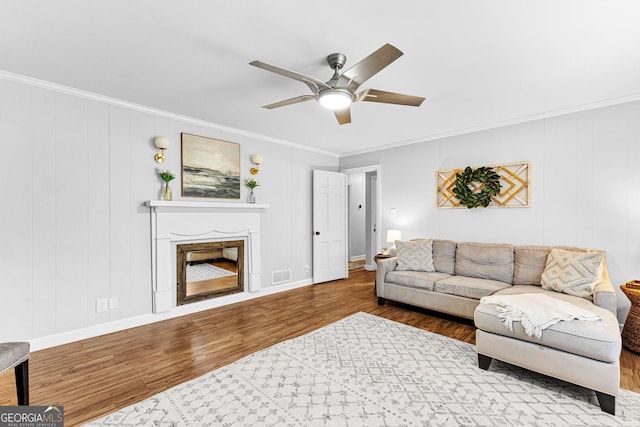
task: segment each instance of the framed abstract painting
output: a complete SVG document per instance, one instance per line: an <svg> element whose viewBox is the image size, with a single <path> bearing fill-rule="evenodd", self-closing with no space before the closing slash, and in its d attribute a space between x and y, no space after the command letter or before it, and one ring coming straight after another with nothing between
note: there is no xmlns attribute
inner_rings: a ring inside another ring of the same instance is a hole
<svg viewBox="0 0 640 427"><path fill-rule="evenodd" d="M240 144L185 133L181 133L182 157L182 197L198 197L232 199L240 199Z"/></svg>

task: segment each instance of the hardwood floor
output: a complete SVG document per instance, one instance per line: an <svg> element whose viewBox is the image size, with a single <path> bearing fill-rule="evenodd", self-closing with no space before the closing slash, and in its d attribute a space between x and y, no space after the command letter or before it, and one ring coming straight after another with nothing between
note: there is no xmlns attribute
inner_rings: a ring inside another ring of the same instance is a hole
<svg viewBox="0 0 640 427"><path fill-rule="evenodd" d="M305 287L240 303L32 353L30 359L31 405L65 405L65 425L76 425L89 421L136 402L183 382L230 363L242 357L281 341L301 335L360 311L366 312L471 343L475 342L475 329L472 322L390 302L380 307L373 292L374 273L363 270L353 270L348 279ZM640 356L624 349L621 358L621 387L640 392ZM13 405L17 404L13 370L0 376L0 405Z"/></svg>

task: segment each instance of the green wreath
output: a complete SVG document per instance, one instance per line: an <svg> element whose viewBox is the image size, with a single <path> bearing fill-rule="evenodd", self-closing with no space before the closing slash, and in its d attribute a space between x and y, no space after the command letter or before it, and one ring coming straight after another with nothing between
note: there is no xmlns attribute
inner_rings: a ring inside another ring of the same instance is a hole
<svg viewBox="0 0 640 427"><path fill-rule="evenodd" d="M499 194L501 187L500 182L500 176L490 167L480 167L474 170L470 167L466 167L464 171L456 174L455 188L452 191L458 200L469 209L481 206L486 208L491 201L491 197ZM479 192L474 192L468 185L473 182L478 182L483 184Z"/></svg>

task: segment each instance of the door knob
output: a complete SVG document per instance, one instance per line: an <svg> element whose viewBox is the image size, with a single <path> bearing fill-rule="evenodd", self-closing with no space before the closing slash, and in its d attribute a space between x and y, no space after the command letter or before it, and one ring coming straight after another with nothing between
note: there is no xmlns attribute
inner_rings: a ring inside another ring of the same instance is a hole
<svg viewBox="0 0 640 427"><path fill-rule="evenodd" d="M321 232L317 231L316 230L315 235L320 235L320 233Z"/></svg>

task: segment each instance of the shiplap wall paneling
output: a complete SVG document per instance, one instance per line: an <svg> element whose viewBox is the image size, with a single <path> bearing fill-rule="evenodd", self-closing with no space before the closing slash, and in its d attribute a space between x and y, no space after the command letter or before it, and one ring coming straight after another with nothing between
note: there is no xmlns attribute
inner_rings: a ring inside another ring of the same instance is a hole
<svg viewBox="0 0 640 427"><path fill-rule="evenodd" d="M291 161L288 172L289 176L284 179L290 183L291 193L298 195L297 199L290 198L291 210L291 222L294 231L291 236L292 246L299 250L292 250L291 266L292 270L292 280L303 280L312 278L312 233L308 232L312 229L312 170L315 164L318 164L319 156L315 153L299 150L292 150ZM310 271L305 272L304 265L310 266ZM321 164L328 165L327 158ZM274 188L269 193L273 193L278 190Z"/></svg>
<svg viewBox="0 0 640 427"><path fill-rule="evenodd" d="M130 146L131 160L129 164L131 171L131 186L132 192L128 210L131 216L131 255L130 286L127 290L120 288L119 293L128 292L129 300L125 300L124 311L119 309L112 312L113 319L125 318L146 313L152 310L152 294L150 245L150 215L149 208L144 205L144 201L155 198L154 189L158 188L159 178L155 168L162 165L155 162L153 155L157 150L150 150L148 143L160 134L159 118L140 112L131 112L130 139ZM179 163L180 159L179 151L180 141L172 138L171 155L173 164ZM174 197L178 198L180 194L180 187L179 168L170 167L175 171L178 177L171 182ZM119 296L114 288L112 296Z"/></svg>
<svg viewBox="0 0 640 427"><path fill-rule="evenodd" d="M590 247L594 239L594 213L593 204L608 198L597 195L595 191L594 183L597 178L597 172L594 168L595 156L594 146L596 142L594 137L593 122L600 114L591 110L564 117L564 119L573 123L576 149L572 158L575 160L576 168L581 177L581 184L575 183L572 187L575 191L575 214L572 219L572 223L576 230L575 245L582 247ZM545 235L552 242L553 236ZM555 120L550 120L547 121L554 124ZM575 182L579 180L570 179Z"/></svg>
<svg viewBox="0 0 640 427"><path fill-rule="evenodd" d="M634 182L629 178L634 171L632 167L638 164L639 159L630 157L632 152L631 147L639 142L638 134L632 135L635 128L633 121L637 122L640 116L633 116L633 112L638 112L622 105L606 108L589 121L593 136L593 156L592 169L594 174L593 187L594 200L592 204L593 216L593 247L606 250L609 271L620 272L625 272L622 280L618 279L614 282L618 285L637 277L631 277L629 266L625 266L625 261L629 262L626 256L629 241L640 242L640 234L632 234L628 232L638 228L630 225L633 217L636 222L640 219L640 215L636 209L635 195L640 192L638 187L634 188L629 185ZM630 260L637 269L640 259Z"/></svg>
<svg viewBox="0 0 640 427"><path fill-rule="evenodd" d="M96 299L108 297L110 292L110 245L109 220L110 185L109 154L110 150L109 131L109 106L98 102L87 102L87 133L86 142L89 152L87 161L88 169L88 255L87 299L85 305L87 312L87 322L88 326L110 321L110 312L96 313Z"/></svg>
<svg viewBox="0 0 640 427"><path fill-rule="evenodd" d="M567 244L562 242L576 242L579 234L576 221L577 215L581 208L576 192L581 185L592 189L591 177L587 176L584 180L578 178L578 171L581 166L581 162L591 163L592 150L589 141L581 141L579 146L576 136L576 131L578 118L574 115L548 119L544 121L545 127L545 135L540 142L544 146L545 154L542 171L543 199L544 234L543 240L546 245L558 245ZM578 159L578 153L585 153L586 157Z"/></svg>
<svg viewBox="0 0 640 427"><path fill-rule="evenodd" d="M134 302L130 299L132 256L131 238L133 234L131 216L131 203L133 187L131 165L132 146L131 133L131 110L111 106L110 111L110 188L110 238L111 244L110 251L111 269L110 296L119 297L119 310L113 315L126 317L128 312L134 311L132 306Z"/></svg>
<svg viewBox="0 0 640 427"><path fill-rule="evenodd" d="M56 329L56 242L57 200L56 193L57 183L55 174L56 160L56 145L55 94L50 91L31 87L31 97L32 109L29 126L30 134L30 143L33 147L32 163L33 169L33 185L22 194L21 198L33 198L33 208L32 282L33 294L33 304L19 305L26 310L32 309L33 330L28 332L36 336L43 336L55 333Z"/></svg>
<svg viewBox="0 0 640 427"><path fill-rule="evenodd" d="M32 309L30 301L33 294L31 278L32 260L31 256L33 239L32 223L33 219L32 212L33 202L30 192L33 181L33 166L31 161L33 149L28 128L30 112L30 91L26 88L7 82L0 82L1 87L5 96L0 97L0 139L2 146L3 203L0 212L0 225L5 244L0 245L0 256L4 266L0 281L3 291L0 300L0 309L13 321L4 323L2 335L13 336L30 333L32 325Z"/></svg>
<svg viewBox="0 0 640 427"><path fill-rule="evenodd" d="M292 218L296 210L295 202L298 197L304 197L304 194L294 195L291 189L291 180L277 179L281 182L276 188L272 188L273 176L286 176L290 173L287 169L292 162L291 148L284 146L275 147L267 158L265 155L264 164L260 167L261 171L256 177L262 184L255 190L257 203L269 201L270 207L261 217L261 225L265 225L261 232L260 240L262 245L269 242L282 242L277 251L265 251L261 260L262 265L269 265L271 269L262 276L263 286L271 286L271 272L292 268L292 262L293 254L296 250L293 245L284 244L283 242L290 242L294 235L301 231L293 229ZM248 169L241 171L244 186L244 179L250 176ZM248 150L243 150L243 155L250 158L252 153ZM302 269L298 268L292 272L292 279L295 273L300 274ZM248 193L242 192L244 198ZM300 177L293 177L294 180Z"/></svg>
<svg viewBox="0 0 640 427"><path fill-rule="evenodd" d="M87 101L70 95L56 94L55 132L56 138L56 160L54 173L56 182L56 202L55 206L56 224L56 250L54 255L56 259L56 307L68 307L56 311L57 329L63 331L71 330L80 325L87 325L87 284L89 277L88 263L89 259L89 238L88 215L89 196L88 179L89 170L88 166L89 148L86 142L87 130Z"/></svg>

